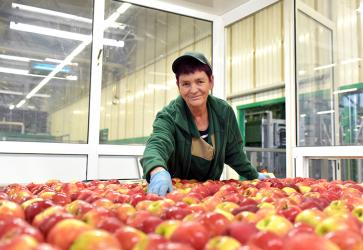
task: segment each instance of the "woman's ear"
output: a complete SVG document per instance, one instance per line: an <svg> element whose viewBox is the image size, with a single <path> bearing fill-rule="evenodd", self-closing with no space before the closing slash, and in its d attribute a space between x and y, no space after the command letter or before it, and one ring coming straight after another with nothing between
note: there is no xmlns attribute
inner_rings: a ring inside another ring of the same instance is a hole
<svg viewBox="0 0 363 250"><path fill-rule="evenodd" d="M210 90L212 90L214 86L214 77L215 76L211 75L210 79L210 83L211 87L210 85Z"/></svg>

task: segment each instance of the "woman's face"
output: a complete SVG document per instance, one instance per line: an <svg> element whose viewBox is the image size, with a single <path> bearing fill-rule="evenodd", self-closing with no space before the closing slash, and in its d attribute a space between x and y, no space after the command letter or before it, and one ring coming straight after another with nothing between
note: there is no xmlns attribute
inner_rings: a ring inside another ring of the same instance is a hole
<svg viewBox="0 0 363 250"><path fill-rule="evenodd" d="M201 108L205 106L206 104L209 92L213 87L213 75L210 80L208 76L204 71L196 71L191 74L182 74L179 76L178 83L179 92L182 97L185 101L190 109Z"/></svg>

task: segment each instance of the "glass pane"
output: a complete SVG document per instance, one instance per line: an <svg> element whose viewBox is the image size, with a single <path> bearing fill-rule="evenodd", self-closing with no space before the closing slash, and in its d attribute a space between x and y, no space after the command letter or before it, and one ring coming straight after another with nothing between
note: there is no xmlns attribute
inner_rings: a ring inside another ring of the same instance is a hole
<svg viewBox="0 0 363 250"><path fill-rule="evenodd" d="M256 166L259 171L266 171L272 173L278 178L286 178L286 152L281 152L269 151L268 149L264 150L259 150L259 151L247 148L246 147L246 151L247 155L251 162L253 166Z"/></svg>
<svg viewBox="0 0 363 250"><path fill-rule="evenodd" d="M115 10L122 10L117 17L113 17L113 22L105 29L104 40L113 40L118 42L118 46L110 46L104 42L101 115L100 128L100 143L117 144L143 144L152 131L152 126L156 113L178 95L175 78L171 68L173 60L186 51L198 51L205 54L210 61L212 52L212 23L194 18L128 4L118 1L107 0L105 11L105 24L111 19Z"/></svg>
<svg viewBox="0 0 363 250"><path fill-rule="evenodd" d="M363 159L344 159L340 161L341 165L341 179L344 180L352 180L358 182L362 182L363 180Z"/></svg>
<svg viewBox="0 0 363 250"><path fill-rule="evenodd" d="M311 159L313 160L309 160L309 176L310 178L319 179L326 179L329 181L335 180L336 178L335 165L335 161L329 160Z"/></svg>
<svg viewBox="0 0 363 250"><path fill-rule="evenodd" d="M0 136L2 140L17 141L41 141L54 142L87 143L90 73L90 56L91 50L93 1L53 0L44 1L28 0L19 0L15 2L8 0L2 0L0 4L0 46Z"/></svg>
<svg viewBox="0 0 363 250"><path fill-rule="evenodd" d="M333 145L334 141L332 123L334 117L334 113L332 99L333 73L332 38L332 31L322 24L301 12L298 12L297 19L297 41L296 45L297 61L297 73L298 119L298 146L322 146Z"/></svg>

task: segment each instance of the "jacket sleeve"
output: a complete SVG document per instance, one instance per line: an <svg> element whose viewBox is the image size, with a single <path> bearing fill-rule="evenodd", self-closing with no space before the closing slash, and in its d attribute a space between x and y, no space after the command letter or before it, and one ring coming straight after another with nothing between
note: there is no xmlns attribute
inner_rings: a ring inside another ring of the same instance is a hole
<svg viewBox="0 0 363 250"><path fill-rule="evenodd" d="M227 120L228 118L227 135L227 141L225 159L225 163L231 167L241 176L246 179L252 180L258 178L258 173L256 168L252 165L248 159L243 147L242 137L241 136L237 122L236 117L232 109L233 108L229 108L227 113L228 115Z"/></svg>
<svg viewBox="0 0 363 250"><path fill-rule="evenodd" d="M167 163L171 154L174 150L175 146L175 138L174 140L175 129L174 122L170 114L165 111L160 111L157 115L154 121L153 126L153 131L151 135L147 141L143 156L140 162L143 168L144 177L149 183L150 177L150 171L154 168L158 166L165 167L163 168L167 169Z"/></svg>

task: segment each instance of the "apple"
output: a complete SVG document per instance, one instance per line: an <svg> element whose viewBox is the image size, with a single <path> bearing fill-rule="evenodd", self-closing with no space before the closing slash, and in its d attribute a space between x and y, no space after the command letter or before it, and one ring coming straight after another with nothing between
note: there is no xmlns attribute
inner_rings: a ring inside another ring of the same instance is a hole
<svg viewBox="0 0 363 250"><path fill-rule="evenodd" d="M207 250L237 250L241 245L237 240L231 237L227 236L216 236L210 239L209 239L204 249Z"/></svg>
<svg viewBox="0 0 363 250"><path fill-rule="evenodd" d="M42 223L44 219L53 214L57 213L61 213L66 212L65 208L61 206L55 205L56 206L52 206L45 209L36 215L33 220L32 223L33 226L39 228L40 224Z"/></svg>
<svg viewBox="0 0 363 250"><path fill-rule="evenodd" d="M137 242L134 246L133 250L158 250L160 244L168 242L164 237L158 234L152 233L150 233L144 238Z"/></svg>
<svg viewBox="0 0 363 250"><path fill-rule="evenodd" d="M70 248L70 250L105 250L103 249L112 250L118 250L122 249L116 237L109 233L105 231L97 229L93 229L95 230L89 230L81 233L75 240L72 244Z"/></svg>
<svg viewBox="0 0 363 250"><path fill-rule="evenodd" d="M174 205L173 206L165 208L160 216L163 220L173 219L180 220L181 220L186 216L191 213L191 211L190 209L186 207L182 207ZM185 202L184 204L186 204Z"/></svg>
<svg viewBox="0 0 363 250"><path fill-rule="evenodd" d="M209 234L207 230L201 223L193 221L185 221L180 223L175 229L172 233L170 239L171 241L189 244L197 250L202 250L207 242L209 238Z"/></svg>
<svg viewBox="0 0 363 250"><path fill-rule="evenodd" d="M109 190L105 192L104 198L105 198L113 202L113 203L117 203L121 204L124 203L128 203L130 199L129 195L120 193L120 192L113 190Z"/></svg>
<svg viewBox="0 0 363 250"><path fill-rule="evenodd" d="M165 198L162 200L151 201L151 202L152 203L148 204L147 209L149 211L153 214L159 216L163 213L164 210L174 205L175 203L175 202L169 199Z"/></svg>
<svg viewBox="0 0 363 250"><path fill-rule="evenodd" d="M6 200L0 200L0 215L12 216L15 217L24 219L25 217L24 211L20 205L12 201Z"/></svg>
<svg viewBox="0 0 363 250"><path fill-rule="evenodd" d="M325 238L317 236L318 235L307 233L303 233L293 237L289 237L284 241L284 245L283 250L307 250L305 249L314 250L340 250L338 246L331 241Z"/></svg>
<svg viewBox="0 0 363 250"><path fill-rule="evenodd" d="M175 230L182 222L179 220L166 220L162 222L155 228L155 233L156 233L166 238L166 239L170 239L171 236Z"/></svg>
<svg viewBox="0 0 363 250"><path fill-rule="evenodd" d="M242 211L235 215L234 220L237 221L253 223L256 223L258 218L256 214L254 212L246 211Z"/></svg>
<svg viewBox="0 0 363 250"><path fill-rule="evenodd" d="M325 218L326 218L326 215L321 211L315 208L311 209L307 209L300 212L295 218L295 222L303 222L310 225L315 228L315 226Z"/></svg>
<svg viewBox="0 0 363 250"><path fill-rule="evenodd" d="M208 212L201 214L201 215L198 219L199 222L206 228L209 233L210 238L211 237L219 235L221 235L225 232L227 228L230 223L230 220L228 219L223 215L219 213L215 212Z"/></svg>
<svg viewBox="0 0 363 250"><path fill-rule="evenodd" d="M128 218L132 216L132 215L136 213L136 210L131 204L125 203L121 204L116 204L112 209L118 218L124 223L126 222Z"/></svg>
<svg viewBox="0 0 363 250"><path fill-rule="evenodd" d="M254 247L258 247L260 249L277 250L281 250L281 249L285 250L284 245L285 244L282 237L272 232L268 231L261 231L257 233L251 236L251 237L247 244L249 246L252 248Z"/></svg>
<svg viewBox="0 0 363 250"><path fill-rule="evenodd" d="M92 227L84 222L77 219L66 219L59 222L54 226L52 227L47 236L47 242L53 245L57 246L62 249L69 249L73 242L81 233L92 229Z"/></svg>
<svg viewBox="0 0 363 250"><path fill-rule="evenodd" d="M0 218L0 241L4 239L11 239L17 236L25 234L26 235L32 236L34 238L39 242L45 241L44 240L44 238L40 231L29 224L24 220L20 218L8 216L6 215L1 215Z"/></svg>
<svg viewBox="0 0 363 250"><path fill-rule="evenodd" d="M137 211L133 214L129 216L126 222L126 224L135 228L140 229L142 228L143 224L145 219L151 216L155 216L152 213L146 210L139 210L141 211Z"/></svg>
<svg viewBox="0 0 363 250"><path fill-rule="evenodd" d="M156 227L161 223L164 221L159 217L154 215L152 215L148 217L143 221L141 228L138 228L145 233L151 233L155 232Z"/></svg>
<svg viewBox="0 0 363 250"><path fill-rule="evenodd" d="M117 239L123 250L132 250L134 246L135 246L137 242L141 241L147 237L143 232L135 228L128 226L124 226L122 227L121 227L115 231L114 235Z"/></svg>
<svg viewBox="0 0 363 250"><path fill-rule="evenodd" d="M83 217L85 213L86 213L94 207L94 206L89 203L85 201L79 200L75 200L65 205L65 207L66 211L71 214L73 215L78 219L84 218Z"/></svg>
<svg viewBox="0 0 363 250"><path fill-rule="evenodd" d="M359 250L363 249L363 241L362 236L358 233L354 231L349 230L346 230L342 231L336 231L327 233L324 237L325 238L336 244L341 250Z"/></svg>
<svg viewBox="0 0 363 250"><path fill-rule="evenodd" d="M302 211L300 207L295 205L292 205L286 208L277 210L277 215L280 215L286 218L291 222L294 223L296 216Z"/></svg>
<svg viewBox="0 0 363 250"><path fill-rule="evenodd" d="M191 246L189 245L184 243L174 242L167 242L159 244L157 250L196 250Z"/></svg>
<svg viewBox="0 0 363 250"><path fill-rule="evenodd" d="M116 214L112 211L102 207L94 207L91 209L83 215L82 220L93 227L96 227L100 220L104 217L116 217Z"/></svg>
<svg viewBox="0 0 363 250"><path fill-rule="evenodd" d="M11 201L13 201L19 204L21 204L26 201L35 197L29 190L25 189L20 189L20 190L11 195L8 194Z"/></svg>
<svg viewBox="0 0 363 250"><path fill-rule="evenodd" d="M230 213L232 213L233 210L240 207L237 203L233 202L225 201L217 205L216 209L220 209Z"/></svg>
<svg viewBox="0 0 363 250"><path fill-rule="evenodd" d="M351 230L356 232L360 232L360 225L358 225L354 219L356 218L354 217L348 217L334 216L330 216L321 221L317 224L315 228L315 232L319 235L322 236L330 232L338 231L343 230Z"/></svg>
<svg viewBox="0 0 363 250"><path fill-rule="evenodd" d="M16 236L15 237L3 240L0 241L0 249L3 250L33 250L39 244L37 240L31 236L25 234L21 234Z"/></svg>
<svg viewBox="0 0 363 250"><path fill-rule="evenodd" d="M70 219L74 218L74 216L68 213L64 212L58 212L51 214L41 221L38 227L38 229L42 232L45 237L47 236L49 232L52 228L54 226L59 222L66 219Z"/></svg>
<svg viewBox="0 0 363 250"><path fill-rule="evenodd" d="M106 198L100 198L96 200L91 203L93 206L98 207L102 207L107 209L111 209L114 205L114 203L110 200Z"/></svg>
<svg viewBox="0 0 363 250"><path fill-rule="evenodd" d="M259 230L264 231L269 231L274 233L278 235L285 235L289 230L293 228L293 224L288 220L284 217L277 215L271 215L264 218L257 222L256 226Z"/></svg>
<svg viewBox="0 0 363 250"><path fill-rule="evenodd" d="M294 222L294 227L287 233L287 237L295 237L295 235L302 233L310 233L315 234L315 232L314 227L310 225L303 222L296 222L295 224Z"/></svg>
<svg viewBox="0 0 363 250"><path fill-rule="evenodd" d="M41 199L42 200L36 200L27 205L24 202L22 205L24 209L25 217L26 220L31 224L35 216L44 210L54 205L54 203L53 202L49 200L45 200ZM27 202L30 201L32 200L28 200Z"/></svg>
<svg viewBox="0 0 363 250"><path fill-rule="evenodd" d="M233 222L227 227L226 231L226 235L230 236L234 238L244 245L249 241L249 239L259 231L256 227L256 225L252 223L240 222Z"/></svg>
<svg viewBox="0 0 363 250"><path fill-rule="evenodd" d="M349 213L352 209L347 205L345 201L341 200L337 200L333 201L322 211L329 216L340 214L344 214Z"/></svg>

